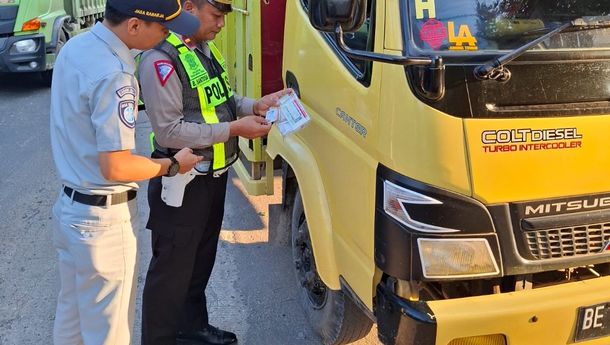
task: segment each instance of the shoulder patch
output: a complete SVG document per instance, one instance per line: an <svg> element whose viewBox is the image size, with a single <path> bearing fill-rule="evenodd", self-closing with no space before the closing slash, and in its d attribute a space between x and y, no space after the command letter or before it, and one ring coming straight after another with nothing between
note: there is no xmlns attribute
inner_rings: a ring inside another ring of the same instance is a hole
<svg viewBox="0 0 610 345"><path fill-rule="evenodd" d="M136 90L134 87L130 86L126 86L117 90L116 93L120 99L127 95L131 95L135 97L136 95Z"/></svg>
<svg viewBox="0 0 610 345"><path fill-rule="evenodd" d="M119 113L119 117L122 123L126 126L131 129L135 128L136 120L136 104L134 100L125 100L119 102L118 109Z"/></svg>
<svg viewBox="0 0 610 345"><path fill-rule="evenodd" d="M174 66L173 66L171 61L167 60L159 60L155 62L154 62L156 73L162 86L166 86L165 85L175 70Z"/></svg>

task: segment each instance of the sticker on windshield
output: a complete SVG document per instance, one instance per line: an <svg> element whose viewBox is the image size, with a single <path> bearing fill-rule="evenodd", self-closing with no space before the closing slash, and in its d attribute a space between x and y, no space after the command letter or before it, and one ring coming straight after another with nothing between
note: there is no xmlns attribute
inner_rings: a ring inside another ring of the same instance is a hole
<svg viewBox="0 0 610 345"><path fill-rule="evenodd" d="M421 25L420 32L420 39L427 45L434 50L439 50L446 44L448 50L474 51L478 50L477 40L472 34L471 28L468 24L460 23L453 21L444 22L437 20L436 16L437 10L435 0L414 0L416 19L425 22Z"/></svg>
<svg viewBox="0 0 610 345"><path fill-rule="evenodd" d="M458 34L456 36L455 31L455 23L451 21L448 23L449 39L450 45L449 50L469 50L473 51L478 49L477 44L476 38L472 36L469 26L465 24L460 25Z"/></svg>
<svg viewBox="0 0 610 345"><path fill-rule="evenodd" d="M427 18L432 19L436 18L436 9L435 0L415 0L416 18L419 20Z"/></svg>
<svg viewBox="0 0 610 345"><path fill-rule="evenodd" d="M423 42L429 45L432 49L437 50L441 48L448 36L447 31L443 23L435 19L430 19L424 23L420 31L420 36Z"/></svg>

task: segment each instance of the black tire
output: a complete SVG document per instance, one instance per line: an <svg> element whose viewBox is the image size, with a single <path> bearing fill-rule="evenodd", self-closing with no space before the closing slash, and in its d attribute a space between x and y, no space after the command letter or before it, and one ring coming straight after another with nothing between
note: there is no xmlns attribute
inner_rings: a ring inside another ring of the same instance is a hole
<svg viewBox="0 0 610 345"><path fill-rule="evenodd" d="M368 334L372 326L372 321L357 307L353 301L340 290L332 290L327 287L318 275L311 245L308 227L300 192L297 190L294 200L291 226L292 236L292 248L298 291L299 300L313 329L318 333L326 345L348 344L364 337Z"/></svg>
<svg viewBox="0 0 610 345"><path fill-rule="evenodd" d="M64 29L60 28L57 45L56 47L55 54L57 56L61 50L68 40L68 36ZM53 69L52 69L41 72L40 73L40 74L42 81L45 86L51 86L52 82Z"/></svg>

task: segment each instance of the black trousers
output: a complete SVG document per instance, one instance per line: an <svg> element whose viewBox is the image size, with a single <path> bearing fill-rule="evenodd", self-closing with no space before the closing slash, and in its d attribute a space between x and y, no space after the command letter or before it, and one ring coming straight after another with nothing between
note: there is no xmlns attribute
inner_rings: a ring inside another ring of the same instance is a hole
<svg viewBox="0 0 610 345"><path fill-rule="evenodd" d="M142 324L142 345L175 345L177 332L199 330L208 325L208 318L205 291L215 260L219 235L222 223L228 172L215 179L212 175L198 176L186 186L182 207L176 208L168 206L161 200L161 177L149 181L148 197L150 214L147 226L152 232L152 256L145 283L143 295Z"/></svg>

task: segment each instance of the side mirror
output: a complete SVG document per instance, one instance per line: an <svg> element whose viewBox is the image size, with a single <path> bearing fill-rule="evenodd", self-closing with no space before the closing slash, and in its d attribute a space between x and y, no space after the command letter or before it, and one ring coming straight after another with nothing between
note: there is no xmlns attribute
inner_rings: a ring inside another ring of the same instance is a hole
<svg viewBox="0 0 610 345"><path fill-rule="evenodd" d="M337 25L340 25L344 32L353 32L358 30L365 21L366 13L367 0L309 0L308 8L309 18L312 25L318 30L326 32L335 32Z"/></svg>

